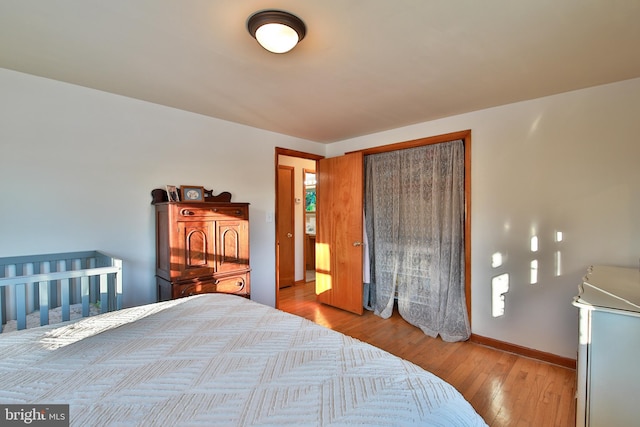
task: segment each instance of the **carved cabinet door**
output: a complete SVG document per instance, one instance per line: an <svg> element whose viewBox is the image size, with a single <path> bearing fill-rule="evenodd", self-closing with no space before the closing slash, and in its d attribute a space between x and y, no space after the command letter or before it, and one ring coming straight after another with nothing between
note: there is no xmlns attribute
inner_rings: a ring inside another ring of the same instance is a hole
<svg viewBox="0 0 640 427"><path fill-rule="evenodd" d="M178 257L177 266L172 266L172 270L177 267L181 279L211 275L215 273L215 223L212 221L178 221L177 226L178 235L176 253Z"/></svg>
<svg viewBox="0 0 640 427"><path fill-rule="evenodd" d="M217 248L216 273L220 273L236 271L249 268L249 249L248 226L248 221L244 220L218 220L216 224Z"/></svg>

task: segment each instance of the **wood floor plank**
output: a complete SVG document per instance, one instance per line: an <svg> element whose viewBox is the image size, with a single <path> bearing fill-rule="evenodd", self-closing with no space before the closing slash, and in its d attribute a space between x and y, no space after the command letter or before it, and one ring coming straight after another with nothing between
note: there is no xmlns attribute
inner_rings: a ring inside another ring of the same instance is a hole
<svg viewBox="0 0 640 427"><path fill-rule="evenodd" d="M529 426L534 427L566 427L575 425L575 370L553 365L469 342L447 343L438 338L432 338L402 319L396 310L390 319L383 319L368 311L360 316L315 302L315 282L279 289L279 309L295 314L373 345L412 362L431 372L456 387L491 427Z"/></svg>

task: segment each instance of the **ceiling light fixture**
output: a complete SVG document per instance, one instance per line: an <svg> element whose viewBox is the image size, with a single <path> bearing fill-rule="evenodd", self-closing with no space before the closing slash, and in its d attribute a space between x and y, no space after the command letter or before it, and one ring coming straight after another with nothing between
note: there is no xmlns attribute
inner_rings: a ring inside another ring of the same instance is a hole
<svg viewBox="0 0 640 427"><path fill-rule="evenodd" d="M306 31L306 27L303 21L296 16L284 11L274 10L266 10L257 12L248 18L247 24L247 28L252 37L254 37L262 47L271 52L276 53L286 53L292 49L305 37Z"/></svg>

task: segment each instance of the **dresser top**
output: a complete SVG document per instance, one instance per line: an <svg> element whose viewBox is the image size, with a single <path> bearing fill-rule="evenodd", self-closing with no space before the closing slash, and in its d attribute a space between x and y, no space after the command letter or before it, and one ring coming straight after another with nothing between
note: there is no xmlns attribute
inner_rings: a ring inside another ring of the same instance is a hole
<svg viewBox="0 0 640 427"><path fill-rule="evenodd" d="M594 266L590 268L581 285L579 294L574 300L576 305L596 309L606 309L621 310L640 314L640 269L608 266Z"/></svg>

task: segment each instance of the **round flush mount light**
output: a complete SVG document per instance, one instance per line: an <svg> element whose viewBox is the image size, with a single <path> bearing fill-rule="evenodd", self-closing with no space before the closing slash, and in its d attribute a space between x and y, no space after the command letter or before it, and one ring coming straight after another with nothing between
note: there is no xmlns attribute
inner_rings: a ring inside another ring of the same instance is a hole
<svg viewBox="0 0 640 427"><path fill-rule="evenodd" d="M296 16L284 11L276 10L266 10L257 12L249 17L247 24L247 28L252 37L254 37L262 47L271 52L276 53L286 53L292 49L305 37L306 31L306 27L303 21Z"/></svg>

